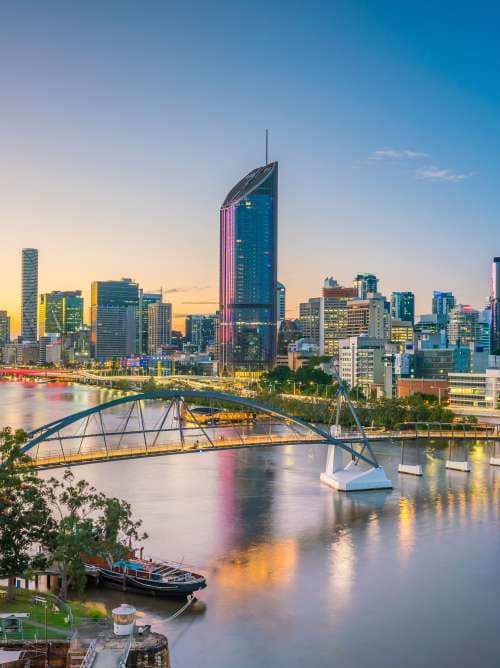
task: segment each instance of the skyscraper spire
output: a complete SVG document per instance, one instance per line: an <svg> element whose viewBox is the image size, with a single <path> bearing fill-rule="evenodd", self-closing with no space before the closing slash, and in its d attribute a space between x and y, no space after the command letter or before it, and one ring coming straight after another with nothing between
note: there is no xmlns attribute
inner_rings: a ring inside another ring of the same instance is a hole
<svg viewBox="0 0 500 668"><path fill-rule="evenodd" d="M269 132L268 128L266 128L265 139L265 163L267 166L268 162L268 140Z"/></svg>

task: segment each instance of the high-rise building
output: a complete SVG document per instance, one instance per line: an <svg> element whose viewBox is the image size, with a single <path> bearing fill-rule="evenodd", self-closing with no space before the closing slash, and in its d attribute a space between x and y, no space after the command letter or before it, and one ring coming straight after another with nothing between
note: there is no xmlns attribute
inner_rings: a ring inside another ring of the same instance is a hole
<svg viewBox="0 0 500 668"><path fill-rule="evenodd" d="M347 336L347 306L349 301L357 297L357 288L340 286L336 280L332 277L327 277L324 282L323 287L323 296L321 302L320 335L320 339L319 343L321 355L338 356L339 348L339 342Z"/></svg>
<svg viewBox="0 0 500 668"><path fill-rule="evenodd" d="M359 273L355 278L353 282L353 286L356 290L358 299L366 299L369 293L378 293L378 279L375 275L368 273Z"/></svg>
<svg viewBox="0 0 500 668"><path fill-rule="evenodd" d="M446 325L448 320L448 314L455 306L456 301L454 295L450 292L434 291L432 301L432 313L436 315L439 324Z"/></svg>
<svg viewBox="0 0 500 668"><path fill-rule="evenodd" d="M414 293L408 291L404 292L393 292L391 296L391 316L393 320L410 322L414 325L415 315L415 302Z"/></svg>
<svg viewBox="0 0 500 668"><path fill-rule="evenodd" d="M0 345L10 344L10 317L6 311L2 310L0 313Z"/></svg>
<svg viewBox="0 0 500 668"><path fill-rule="evenodd" d="M491 284L491 294L490 298L491 310L490 349L491 355L500 356L500 257L494 257L492 265Z"/></svg>
<svg viewBox="0 0 500 668"><path fill-rule="evenodd" d="M127 356L134 354L136 347L136 315L139 301L138 284L127 278L117 281L96 281L91 284L91 344L93 357L100 361L104 361Z"/></svg>
<svg viewBox="0 0 500 668"><path fill-rule="evenodd" d="M24 341L31 341L33 342L37 340L37 316L38 294L38 250L33 248L24 248L22 251L22 293L21 316L21 334Z"/></svg>
<svg viewBox="0 0 500 668"><path fill-rule="evenodd" d="M447 330L448 340L451 345L467 345L471 343L475 344L478 337L479 324L479 312L470 306L460 304L451 309L448 314L448 321Z"/></svg>
<svg viewBox="0 0 500 668"><path fill-rule="evenodd" d="M369 396L374 385L382 385L384 381L384 341L379 339L365 336L358 337L354 336L341 341L339 353L339 377L352 388L361 387L364 393Z"/></svg>
<svg viewBox="0 0 500 668"><path fill-rule="evenodd" d="M281 282L277 282L277 291L276 295L277 303L277 320L279 324L285 320L286 312L286 288Z"/></svg>
<svg viewBox="0 0 500 668"><path fill-rule="evenodd" d="M176 330L172 330L171 333L171 346L179 350L181 350L183 345L184 339L184 338L181 331Z"/></svg>
<svg viewBox="0 0 500 668"><path fill-rule="evenodd" d="M84 301L80 291L53 291L49 293L44 293L40 295L39 317L39 337L54 334L66 334L70 332L75 331L81 327L83 323L83 313Z"/></svg>
<svg viewBox="0 0 500 668"><path fill-rule="evenodd" d="M390 339L390 318L387 317L385 297L377 293L366 299L357 299L349 301L347 305L347 314L346 337L350 337L364 335L377 339Z"/></svg>
<svg viewBox="0 0 500 668"><path fill-rule="evenodd" d="M172 303L153 302L148 305L148 351L150 355L154 355L161 346L165 346L171 344Z"/></svg>
<svg viewBox="0 0 500 668"><path fill-rule="evenodd" d="M278 162L272 162L249 173L227 195L220 212L220 294L219 347L219 372L233 374L258 374L271 368L275 365L277 338L276 288L277 284L277 228L278 196Z"/></svg>
<svg viewBox="0 0 500 668"><path fill-rule="evenodd" d="M283 356L287 355L288 351L288 345L303 337L301 329L296 321L284 319L281 324L278 335L278 355Z"/></svg>
<svg viewBox="0 0 500 668"><path fill-rule="evenodd" d="M302 303L299 304L299 320L302 333L302 337L319 347L320 343L322 322L321 324L322 298L319 297L309 298L308 302Z"/></svg>
<svg viewBox="0 0 500 668"><path fill-rule="evenodd" d="M163 301L162 293L146 293L141 289L139 289L139 304L137 314L137 339L136 352L139 354L146 354L149 350L149 304L159 303Z"/></svg>
<svg viewBox="0 0 500 668"><path fill-rule="evenodd" d="M185 320L186 342L194 346L198 352L202 352L206 350L207 346L213 346L215 343L215 337L216 315L208 315L203 314L199 315L188 315Z"/></svg>

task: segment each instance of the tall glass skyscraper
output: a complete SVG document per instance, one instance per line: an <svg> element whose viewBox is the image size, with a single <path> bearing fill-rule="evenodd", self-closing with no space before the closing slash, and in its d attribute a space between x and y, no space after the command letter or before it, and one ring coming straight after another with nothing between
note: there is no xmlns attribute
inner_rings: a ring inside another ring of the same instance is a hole
<svg viewBox="0 0 500 668"><path fill-rule="evenodd" d="M393 292L391 296L391 317L395 320L411 322L413 325L415 316L415 302L414 293L408 291L404 292Z"/></svg>
<svg viewBox="0 0 500 668"><path fill-rule="evenodd" d="M61 335L76 331L83 325L83 315L84 303L81 291L54 291L40 295L39 316L39 333L40 337L52 334Z"/></svg>
<svg viewBox="0 0 500 668"><path fill-rule="evenodd" d="M492 277L491 296L490 300L491 304L491 331L490 351L492 355L500 355L500 257L494 257L492 265Z"/></svg>
<svg viewBox="0 0 500 668"><path fill-rule="evenodd" d="M22 251L22 292L21 315L21 332L23 340L33 342L37 341L37 317L38 295L38 250L31 248L24 248Z"/></svg>
<svg viewBox="0 0 500 668"><path fill-rule="evenodd" d="M277 296L276 294L277 301L277 319L280 323L285 320L286 310L286 288L281 282L277 282Z"/></svg>
<svg viewBox="0 0 500 668"><path fill-rule="evenodd" d="M219 367L221 373L236 374L256 374L270 369L275 364L277 337L277 214L278 192L278 162L272 162L249 173L229 192L220 210L220 311L219 334Z"/></svg>
<svg viewBox="0 0 500 668"><path fill-rule="evenodd" d="M438 323L442 325L448 323L448 314L455 306L456 301L454 296L451 292L435 291L434 290L432 300L432 313L437 315Z"/></svg>
<svg viewBox="0 0 500 668"><path fill-rule="evenodd" d="M136 345L136 319L139 300L139 285L127 277L119 281L94 281L91 286L91 345L93 357L100 361L106 361L115 358L122 358L134 354Z"/></svg>

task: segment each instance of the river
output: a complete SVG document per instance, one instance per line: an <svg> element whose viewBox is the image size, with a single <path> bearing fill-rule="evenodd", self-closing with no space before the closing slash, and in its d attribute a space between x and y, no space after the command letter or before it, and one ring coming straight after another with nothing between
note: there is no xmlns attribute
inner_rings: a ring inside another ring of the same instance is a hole
<svg viewBox="0 0 500 668"><path fill-rule="evenodd" d="M169 637L173 667L242 668L267 667L404 668L473 666L483 668L500 666L499 602L500 594L500 469L490 468L484 444L471 448L471 474L444 470L445 451L433 444L424 450L425 476L421 479L397 474L398 451L388 443L377 445L376 452L395 486L394 490L344 495L319 483L326 456L325 446L309 445L178 455L75 467L74 472L108 494L127 499L149 535L145 552L193 565L207 575L207 588L199 593L200 604L192 611L168 623L164 621L180 604L125 594L138 609L142 619ZM0 424L29 429L116 396L112 391L77 385L0 382ZM110 608L123 600L123 593L89 589L86 597Z"/></svg>

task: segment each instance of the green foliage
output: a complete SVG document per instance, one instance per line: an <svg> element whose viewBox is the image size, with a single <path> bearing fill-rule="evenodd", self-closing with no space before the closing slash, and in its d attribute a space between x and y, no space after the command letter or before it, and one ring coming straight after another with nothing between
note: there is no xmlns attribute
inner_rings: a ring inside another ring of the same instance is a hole
<svg viewBox="0 0 500 668"><path fill-rule="evenodd" d="M48 482L48 499L57 518L56 526L51 534L49 543L50 563L58 566L61 574L61 597L66 600L70 586L77 594L82 592L86 581L85 571L82 555L95 553L94 538L94 523L90 516L98 510L99 493L83 479L75 483L73 474L69 470L64 473L62 480L51 478Z"/></svg>
<svg viewBox="0 0 500 668"><path fill-rule="evenodd" d="M30 466L31 459L21 453L21 447L26 439L26 434L21 431L13 432L7 428L0 432L0 578L8 580L8 598L12 601L15 597L15 577L28 571L32 568L41 568L44 564L44 557L40 555L33 556L32 549L33 542L46 545L54 524L47 503L46 485L38 477Z"/></svg>
<svg viewBox="0 0 500 668"><path fill-rule="evenodd" d="M130 544L147 538L147 533L140 533L141 520L133 521L131 507L126 501L100 495L98 502L100 513L95 523L98 540L96 544L96 549L99 554L108 561L110 566L116 561L127 557Z"/></svg>
<svg viewBox="0 0 500 668"><path fill-rule="evenodd" d="M114 382L113 383L113 388L118 390L125 391L129 391L133 388L132 387L131 383L127 380L123 379L121 379Z"/></svg>
<svg viewBox="0 0 500 668"><path fill-rule="evenodd" d="M106 559L110 565L115 561L127 555L130 542L145 539L147 535L138 533L142 522L132 520L131 506L126 502L115 498L110 498L99 492L85 480L75 481L73 473L67 469L61 481L52 477L48 482L48 491L49 501L58 518L56 526L51 535L49 547L51 563L57 564L60 570L62 583L60 595L66 600L70 587L77 594L81 593L85 585L85 571L83 555L98 555Z"/></svg>
<svg viewBox="0 0 500 668"><path fill-rule="evenodd" d="M332 386L332 377L316 366L309 364L302 367L295 372L290 369L286 366L280 366L276 367L262 377L262 386L266 392L283 393L294 393L309 395L323 393L325 392L325 387ZM313 358L317 360L322 358Z"/></svg>
<svg viewBox="0 0 500 668"><path fill-rule="evenodd" d="M142 391L145 392L150 392L154 391L158 389L153 376L150 376L142 385Z"/></svg>

